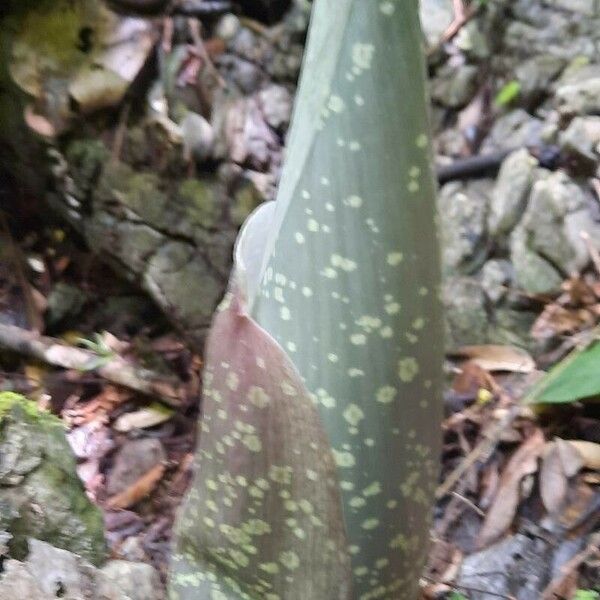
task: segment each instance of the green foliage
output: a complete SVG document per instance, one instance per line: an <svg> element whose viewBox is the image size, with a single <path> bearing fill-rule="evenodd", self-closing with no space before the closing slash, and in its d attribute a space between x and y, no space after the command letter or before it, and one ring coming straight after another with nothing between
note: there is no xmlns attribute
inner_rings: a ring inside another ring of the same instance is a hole
<svg viewBox="0 0 600 600"><path fill-rule="evenodd" d="M435 188L431 170L423 61L416 1L319 0L315 3L306 56L277 203L262 206L250 217L238 239L233 282L216 318L207 347L202 433L198 450L198 473L178 524L170 590L173 599L215 598L220 599L411 599L416 597L420 572L426 557L431 505L437 478L443 336L439 299L439 264L434 222Z"/></svg>
<svg viewBox="0 0 600 600"><path fill-rule="evenodd" d="M512 80L503 86L496 96L495 99L495 103L499 106L503 107L507 106L513 102L519 95L521 91L521 83L515 80Z"/></svg>
<svg viewBox="0 0 600 600"><path fill-rule="evenodd" d="M600 600L600 594L598 591L590 590L578 589L575 593L573 600Z"/></svg>
<svg viewBox="0 0 600 600"><path fill-rule="evenodd" d="M530 403L546 403L550 404L571 403L583 399L600 395L600 342L595 342L583 349L575 351L554 367L548 373L541 381L537 383L525 400Z"/></svg>
<svg viewBox="0 0 600 600"><path fill-rule="evenodd" d="M77 343L98 355L95 357L86 364L84 370L86 371L90 371L103 367L116 357L114 352L107 343L104 337L100 333L95 333L93 339L79 338L77 339Z"/></svg>
<svg viewBox="0 0 600 600"><path fill-rule="evenodd" d="M448 600L468 600L467 597L460 593L455 591L452 591L450 595Z"/></svg>

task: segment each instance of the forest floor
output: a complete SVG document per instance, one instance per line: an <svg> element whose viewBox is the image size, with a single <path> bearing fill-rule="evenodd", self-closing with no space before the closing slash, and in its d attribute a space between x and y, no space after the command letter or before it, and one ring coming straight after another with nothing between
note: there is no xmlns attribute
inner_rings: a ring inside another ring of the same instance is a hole
<svg viewBox="0 0 600 600"><path fill-rule="evenodd" d="M427 28L437 167L441 178L440 205L449 342L443 430L444 444L429 566L422 578L423 598L600 599L600 408L599 353L596 346L600 314L600 70L598 60L600 17L594 2L520 2L470 3L453 2L453 14L442 10ZM102 509L111 556L150 562L165 577L174 514L190 481L201 390L202 358L142 291L115 275L68 225L50 215L40 198L28 196L15 181L0 183L1 206L11 203L11 215L2 218L3 242L0 260L0 321L91 350L98 360L82 369L61 370L44 357L1 352L1 388L21 392L62 418L88 496ZM108 376L106 366L118 359L153 370L161 402ZM228 71L216 36L204 40L218 69ZM576 213L584 235L572 240L569 217ZM553 381L535 386L554 365ZM247 31L264 31L264 24L246 22ZM546 212L554 212L548 224L539 223ZM520 266L528 261L536 266L525 273ZM519 247L520 234L532 242ZM560 246L560 256L552 256L552 246ZM432 6L447 7L452 3L431 2ZM565 208L577 196L579 205ZM483 165L471 159L486 156Z"/></svg>

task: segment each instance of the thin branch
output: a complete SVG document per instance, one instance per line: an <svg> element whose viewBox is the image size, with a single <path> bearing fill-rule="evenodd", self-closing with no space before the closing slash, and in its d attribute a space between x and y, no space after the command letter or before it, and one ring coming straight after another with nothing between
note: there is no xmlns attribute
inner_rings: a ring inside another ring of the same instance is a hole
<svg viewBox="0 0 600 600"><path fill-rule="evenodd" d="M448 494L467 471L481 458L486 459L492 453L499 441L503 432L515 419L521 411L522 406L517 404L512 407L496 425L492 429L459 464L449 475L443 483L436 489L436 499L439 500Z"/></svg>
<svg viewBox="0 0 600 600"><path fill-rule="evenodd" d="M177 380L163 376L149 370L131 365L119 356L107 356L105 364L98 365L99 355L93 351L70 346L57 339L41 335L15 326L0 324L0 347L37 359L57 367L82 371L92 371L110 382L156 398L169 406L180 406L183 393L183 388Z"/></svg>

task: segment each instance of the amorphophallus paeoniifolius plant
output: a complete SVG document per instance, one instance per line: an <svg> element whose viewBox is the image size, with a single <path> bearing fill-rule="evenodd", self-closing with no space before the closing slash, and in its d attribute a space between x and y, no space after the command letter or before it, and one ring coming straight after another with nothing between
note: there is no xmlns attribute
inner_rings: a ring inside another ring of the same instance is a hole
<svg viewBox="0 0 600 600"><path fill-rule="evenodd" d="M230 288L215 318L207 346L203 413L195 476L176 528L170 588L172 599L358 600L415 598L428 545L431 505L437 477L443 337L440 303L438 249L435 226L435 186L431 171L423 54L416 0L316 0L284 169L276 202L263 205L247 220L238 240Z"/></svg>

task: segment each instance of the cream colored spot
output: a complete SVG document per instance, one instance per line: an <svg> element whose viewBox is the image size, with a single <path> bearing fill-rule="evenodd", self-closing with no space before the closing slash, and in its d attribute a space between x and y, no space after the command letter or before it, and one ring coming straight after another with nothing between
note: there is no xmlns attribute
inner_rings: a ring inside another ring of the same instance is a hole
<svg viewBox="0 0 600 600"><path fill-rule="evenodd" d="M372 447L375 445L375 441L371 438L367 438L364 440L364 444L368 447Z"/></svg>
<svg viewBox="0 0 600 600"><path fill-rule="evenodd" d="M256 363L259 368L264 369L266 368L266 364L263 358L259 357L256 358Z"/></svg>
<svg viewBox="0 0 600 600"><path fill-rule="evenodd" d="M352 402L343 412L344 419L352 426L357 426L365 417L364 411L357 405Z"/></svg>
<svg viewBox="0 0 600 600"><path fill-rule="evenodd" d="M264 408L270 403L270 398L263 388L256 386L251 386L248 391L247 397L250 402L259 408Z"/></svg>
<svg viewBox="0 0 600 600"><path fill-rule="evenodd" d="M298 232L296 232L294 237L295 237L296 242L299 244L304 244L305 242L305 237L302 233Z"/></svg>
<svg viewBox="0 0 600 600"><path fill-rule="evenodd" d="M226 383L228 388L233 391L237 390L237 389L239 385L239 378L237 374L235 372L231 371L232 372L229 372L226 378Z"/></svg>
<svg viewBox="0 0 600 600"><path fill-rule="evenodd" d="M392 15L395 11L395 7L394 3L390 0L386 0L382 2L381 2L379 6L382 13L388 16Z"/></svg>
<svg viewBox="0 0 600 600"><path fill-rule="evenodd" d="M335 269L331 267L326 267L321 271L321 275L329 279L333 279L337 278L337 273Z"/></svg>
<svg viewBox="0 0 600 600"><path fill-rule="evenodd" d="M301 192L302 198L307 200L311 198L311 194L306 190L304 190Z"/></svg>
<svg viewBox="0 0 600 600"><path fill-rule="evenodd" d="M416 137L416 146L419 148L424 148L428 145L428 140L427 135L423 133Z"/></svg>
<svg viewBox="0 0 600 600"><path fill-rule="evenodd" d="M289 570L293 570L297 569L300 564L299 556L293 551L284 551L279 556L280 563Z"/></svg>
<svg viewBox="0 0 600 600"><path fill-rule="evenodd" d="M350 340L353 345L365 345L367 340L366 336L363 334L354 334L350 336Z"/></svg>
<svg viewBox="0 0 600 600"><path fill-rule="evenodd" d="M384 386L379 388L376 394L377 401L383 404L388 404L392 402L396 396L397 391L395 387L389 386Z"/></svg>
<svg viewBox="0 0 600 600"><path fill-rule="evenodd" d="M382 324L379 318L367 315L364 315L354 322L368 333L375 329L379 328Z"/></svg>
<svg viewBox="0 0 600 600"><path fill-rule="evenodd" d="M420 187L419 183L415 180L411 180L408 185L407 187L409 192L414 193L418 192L420 188Z"/></svg>
<svg viewBox="0 0 600 600"><path fill-rule="evenodd" d="M415 358L411 357L407 357L402 359L398 363L398 375L401 380L406 383L412 382L419 372L419 367L417 362Z"/></svg>
<svg viewBox="0 0 600 600"><path fill-rule="evenodd" d="M350 452L344 451L339 451L332 449L333 454L336 464L340 467L345 468L349 468L354 466L356 462L354 456Z"/></svg>
<svg viewBox="0 0 600 600"><path fill-rule="evenodd" d="M370 519L365 520L361 525L362 528L366 530L372 530L378 527L379 523L380 523L378 519L374 518L370 518Z"/></svg>
<svg viewBox="0 0 600 600"><path fill-rule="evenodd" d="M400 264L403 260L403 254L400 252L392 252L394 253L389 253L387 256L387 263L391 266L396 266Z"/></svg>
<svg viewBox="0 0 600 600"><path fill-rule="evenodd" d="M296 396L296 388L289 382L284 380L281 384L281 388L284 394L290 396Z"/></svg>
<svg viewBox="0 0 600 600"><path fill-rule="evenodd" d="M287 349L291 352L296 352L297 350L297 345L293 342L289 341L286 345Z"/></svg>
<svg viewBox="0 0 600 600"><path fill-rule="evenodd" d="M330 258L330 262L334 267L338 267L347 272L351 272L356 270L357 266L356 262L350 259L341 256L337 254L333 254Z"/></svg>
<svg viewBox="0 0 600 600"><path fill-rule="evenodd" d="M393 331L391 327L389 326L384 326L380 331L380 336L385 339L387 339L393 337Z"/></svg>
<svg viewBox="0 0 600 600"><path fill-rule="evenodd" d="M319 230L319 225L317 221L312 218L307 221L307 229L311 232L318 232Z"/></svg>
<svg viewBox="0 0 600 600"><path fill-rule="evenodd" d="M259 565L259 568L269 574L277 574L279 571L279 566L275 563L270 562L272 563L263 563Z"/></svg>
<svg viewBox="0 0 600 600"><path fill-rule="evenodd" d="M328 108L333 112L337 113L341 113L345 108L345 104L342 98L336 95L331 95L328 104Z"/></svg>
<svg viewBox="0 0 600 600"><path fill-rule="evenodd" d="M385 310L388 314L393 315L398 314L400 311L400 304L396 302L392 302L387 304L386 303Z"/></svg>
<svg viewBox="0 0 600 600"><path fill-rule="evenodd" d="M372 483L367 487L362 492L365 497L370 497L375 496L381 493L381 486L380 482L376 481Z"/></svg>
<svg viewBox="0 0 600 600"><path fill-rule="evenodd" d="M313 294L313 292L311 288L305 286L305 287L302 288L302 294L307 298L312 296Z"/></svg>
<svg viewBox="0 0 600 600"><path fill-rule="evenodd" d="M316 481L318 479L318 475L314 470L310 469L306 469L306 475L308 479L312 481Z"/></svg>
<svg viewBox="0 0 600 600"><path fill-rule="evenodd" d="M281 319L285 321L289 321L291 318L291 314L289 308L285 306L282 306L280 310L280 315Z"/></svg>
<svg viewBox="0 0 600 600"><path fill-rule="evenodd" d="M363 202L362 198L356 195L352 195L345 199L344 199L343 203L347 206L354 208L358 208L362 206Z"/></svg>
<svg viewBox="0 0 600 600"><path fill-rule="evenodd" d="M366 505L366 501L364 498L358 496L352 497L349 502L349 506L353 508L360 508Z"/></svg>
<svg viewBox="0 0 600 600"><path fill-rule="evenodd" d="M361 377L365 375L365 372L361 369L355 368L351 368L347 370L348 374L351 378Z"/></svg>
<svg viewBox="0 0 600 600"><path fill-rule="evenodd" d="M359 151L361 149L361 145L360 142L356 141L351 141L349 145L349 147L350 151L355 152Z"/></svg>
<svg viewBox="0 0 600 600"><path fill-rule="evenodd" d="M326 210L329 212L334 212L335 210L335 208L333 204L329 202L328 201L325 205Z"/></svg>
<svg viewBox="0 0 600 600"><path fill-rule="evenodd" d="M291 467L287 466L283 466L271 465L269 469L269 477L271 480L281 484L288 485L291 483L292 473Z"/></svg>
<svg viewBox="0 0 600 600"><path fill-rule="evenodd" d="M336 354L332 353L329 353L327 357L329 361L333 363L337 363L339 359L339 358Z"/></svg>
<svg viewBox="0 0 600 600"><path fill-rule="evenodd" d="M213 519L209 517L204 517L203 520L206 526L213 528L215 527L215 523Z"/></svg>
<svg viewBox="0 0 600 600"><path fill-rule="evenodd" d="M363 106L365 103L364 97L358 94L356 96L355 94L354 100L357 106Z"/></svg>
<svg viewBox="0 0 600 600"><path fill-rule="evenodd" d="M341 489L345 491L352 491L355 487L353 482L347 481L341 481L340 484Z"/></svg>
<svg viewBox="0 0 600 600"><path fill-rule="evenodd" d="M262 449L262 445L258 437L255 435L248 434L243 437L242 442L250 451L255 452L260 452Z"/></svg>
<svg viewBox="0 0 600 600"><path fill-rule="evenodd" d="M325 186L329 186L330 185L330 181L327 177L323 176L320 180L321 184Z"/></svg>
<svg viewBox="0 0 600 600"><path fill-rule="evenodd" d="M375 48L372 44L366 43L354 43L352 50L352 59L354 64L358 69L365 70L371 68L372 61L375 50Z"/></svg>
<svg viewBox="0 0 600 600"><path fill-rule="evenodd" d="M423 329L423 328L425 324L425 321L421 316L413 321L412 326L414 329L419 330Z"/></svg>
<svg viewBox="0 0 600 600"><path fill-rule="evenodd" d="M285 302L283 294L283 289L279 287L275 287L274 290L274 298L277 302L281 303Z"/></svg>

